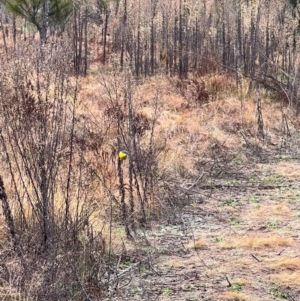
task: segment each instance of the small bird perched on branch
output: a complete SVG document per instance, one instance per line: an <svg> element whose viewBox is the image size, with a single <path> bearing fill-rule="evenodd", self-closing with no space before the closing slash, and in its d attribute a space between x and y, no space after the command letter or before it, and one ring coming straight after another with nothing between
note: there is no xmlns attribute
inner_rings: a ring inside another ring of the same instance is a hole
<svg viewBox="0 0 300 301"><path fill-rule="evenodd" d="M128 153L126 150L121 150L123 151L120 151L118 155L120 160L122 161L127 159Z"/></svg>

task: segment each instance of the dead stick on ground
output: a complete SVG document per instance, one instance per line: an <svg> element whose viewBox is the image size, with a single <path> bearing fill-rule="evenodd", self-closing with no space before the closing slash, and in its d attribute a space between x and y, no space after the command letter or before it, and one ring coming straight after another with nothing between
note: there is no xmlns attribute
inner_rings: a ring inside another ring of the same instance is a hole
<svg viewBox="0 0 300 301"><path fill-rule="evenodd" d="M226 279L228 283L228 287L231 287L232 285L232 284L227 276L228 275L225 275L225 279Z"/></svg>
<svg viewBox="0 0 300 301"><path fill-rule="evenodd" d="M255 255L251 254L250 254L256 261L260 262L262 261L258 259Z"/></svg>
<svg viewBox="0 0 300 301"><path fill-rule="evenodd" d="M119 281L120 279L121 278L125 275L130 271L142 263L142 261L140 261L131 266L126 269L112 278L109 282Z"/></svg>

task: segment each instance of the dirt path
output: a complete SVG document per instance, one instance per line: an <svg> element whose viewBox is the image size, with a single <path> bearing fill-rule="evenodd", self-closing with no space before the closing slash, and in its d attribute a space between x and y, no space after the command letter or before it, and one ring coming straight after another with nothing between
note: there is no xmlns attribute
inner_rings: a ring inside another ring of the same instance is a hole
<svg viewBox="0 0 300 301"><path fill-rule="evenodd" d="M189 301L204 300L237 300L264 301L285 299L290 300L300 300L300 179L300 162L282 160L272 163L258 164L244 173L244 177L217 182L212 194L199 200L192 201L191 205L184 208L171 223L166 222L152 227L151 231L145 232L148 242L141 251L148 255L149 260L138 268L129 268L130 272L120 281L118 296L111 300L185 300Z"/></svg>

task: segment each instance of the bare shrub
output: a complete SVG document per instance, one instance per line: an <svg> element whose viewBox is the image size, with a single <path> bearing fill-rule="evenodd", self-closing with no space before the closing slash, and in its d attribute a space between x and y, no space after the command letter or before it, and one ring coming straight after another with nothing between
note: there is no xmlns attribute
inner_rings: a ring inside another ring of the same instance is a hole
<svg viewBox="0 0 300 301"><path fill-rule="evenodd" d="M9 62L3 62L3 71L0 76L0 118L1 126L0 139L2 162L2 177L0 183L3 212L9 230L7 234L11 239L13 245L2 255L7 258L18 258L20 271L18 284L25 295L29 292L40 300L65 300L75 295L85 298L90 294L90 290L95 290L100 297L108 285L105 260L107 252L106 243L100 230L96 231L92 228L90 217L93 212L91 186L93 178L86 166L82 156L82 149L77 147L76 139L78 139L76 110L78 106L78 98L79 83L77 78L68 77L65 71L69 69L71 59L66 48L59 48L55 53L46 47L47 55L43 60L39 60L39 54L34 52ZM10 185L11 189L6 194L5 187Z"/></svg>
<svg viewBox="0 0 300 301"><path fill-rule="evenodd" d="M205 81L201 78L197 76L194 76L190 79L175 79L174 83L176 88L177 88L181 95L182 96L188 101L189 106L200 106L209 102L209 94L207 90L206 89L206 85Z"/></svg>
<svg viewBox="0 0 300 301"><path fill-rule="evenodd" d="M101 85L103 90L102 98L100 100L100 104L103 108L104 122L103 127L106 127L106 131L107 135L104 144L104 148L108 149L109 156L115 155L115 173L110 175L115 179L110 182L115 184L118 180L118 190L110 186L109 188L113 193L120 212L117 216L122 216L122 222L124 223L127 236L130 237L135 236L137 224L146 225L148 219L152 216L151 207L155 201L153 197L155 193L157 167L157 163L159 152L155 147L154 142L154 136L157 114L157 101L159 94L157 91L153 101L153 115L151 119L139 112L139 102L135 95L139 83L135 81L130 72L126 71L122 73L113 73L109 76L100 78ZM123 162L117 159L117 155L113 152L127 149L128 153L128 160ZM96 168L96 160L93 160L95 168L98 172L99 176L100 168ZM106 186L104 178L102 174L101 179L101 183ZM108 144L112 144L112 148L107 148Z"/></svg>

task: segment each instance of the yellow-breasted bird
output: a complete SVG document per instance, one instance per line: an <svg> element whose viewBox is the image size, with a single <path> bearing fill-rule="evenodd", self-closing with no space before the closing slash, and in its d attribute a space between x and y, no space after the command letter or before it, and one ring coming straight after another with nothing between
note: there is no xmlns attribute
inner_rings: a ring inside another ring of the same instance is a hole
<svg viewBox="0 0 300 301"><path fill-rule="evenodd" d="M128 152L125 150L121 150L123 151L120 151L118 155L120 160L122 160L122 161L127 159Z"/></svg>

